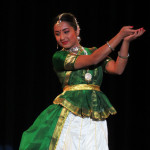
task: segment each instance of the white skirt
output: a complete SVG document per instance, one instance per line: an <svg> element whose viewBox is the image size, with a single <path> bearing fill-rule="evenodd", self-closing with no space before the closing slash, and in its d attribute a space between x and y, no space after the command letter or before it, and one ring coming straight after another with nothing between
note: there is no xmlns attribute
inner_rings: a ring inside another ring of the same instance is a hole
<svg viewBox="0 0 150 150"><path fill-rule="evenodd" d="M82 118L73 114L70 112L66 120L60 136L59 140L57 144L56 150L108 150L108 137L107 124L106 120L104 121L95 121L93 120L88 117L86 118Z"/></svg>

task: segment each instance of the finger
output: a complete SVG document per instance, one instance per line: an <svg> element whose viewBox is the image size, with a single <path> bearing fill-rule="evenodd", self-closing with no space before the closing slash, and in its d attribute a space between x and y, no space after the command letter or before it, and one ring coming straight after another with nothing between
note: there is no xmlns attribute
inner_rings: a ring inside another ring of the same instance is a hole
<svg viewBox="0 0 150 150"><path fill-rule="evenodd" d="M141 30L142 34L146 31L142 26Z"/></svg>
<svg viewBox="0 0 150 150"><path fill-rule="evenodd" d="M133 28L135 26L123 26L126 28Z"/></svg>
<svg viewBox="0 0 150 150"><path fill-rule="evenodd" d="M134 26L125 26L125 30L129 33L133 33L137 30L133 29Z"/></svg>
<svg viewBox="0 0 150 150"><path fill-rule="evenodd" d="M137 33L135 32L138 30L131 29L130 29L127 31L131 34Z"/></svg>
<svg viewBox="0 0 150 150"><path fill-rule="evenodd" d="M139 28L141 29L138 29L135 36L138 37L142 36L146 30L143 28Z"/></svg>
<svg viewBox="0 0 150 150"><path fill-rule="evenodd" d="M140 28L138 32L139 35L142 35L145 31L145 29L144 28Z"/></svg>
<svg viewBox="0 0 150 150"><path fill-rule="evenodd" d="M137 39L138 32L137 31L135 32L130 36L135 39L136 37Z"/></svg>
<svg viewBox="0 0 150 150"><path fill-rule="evenodd" d="M140 31L145 32L145 30L142 26L142 28L136 29L130 29L130 32L134 33L138 31L138 32L142 32Z"/></svg>
<svg viewBox="0 0 150 150"><path fill-rule="evenodd" d="M133 26L127 26L131 29L135 27Z"/></svg>
<svg viewBox="0 0 150 150"><path fill-rule="evenodd" d="M131 35L133 39L136 39L138 37L139 31L140 30L137 30Z"/></svg>

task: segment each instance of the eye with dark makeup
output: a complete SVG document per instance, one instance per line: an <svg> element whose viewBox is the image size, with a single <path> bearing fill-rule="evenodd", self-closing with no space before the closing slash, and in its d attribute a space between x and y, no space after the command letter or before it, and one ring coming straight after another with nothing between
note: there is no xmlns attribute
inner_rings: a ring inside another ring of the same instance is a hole
<svg viewBox="0 0 150 150"><path fill-rule="evenodd" d="M63 32L66 34L70 32L71 31L67 28L68 29L64 29Z"/></svg>

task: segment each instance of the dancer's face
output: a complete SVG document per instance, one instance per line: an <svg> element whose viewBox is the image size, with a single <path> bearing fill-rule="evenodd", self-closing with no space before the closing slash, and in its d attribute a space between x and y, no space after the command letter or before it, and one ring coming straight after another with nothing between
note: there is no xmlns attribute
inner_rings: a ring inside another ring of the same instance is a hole
<svg viewBox="0 0 150 150"><path fill-rule="evenodd" d="M54 33L57 43L62 47L66 49L72 48L80 45L79 44L77 37L79 34L78 28L76 32L73 27L69 25L70 24L64 21L61 22L58 24L57 22L54 26Z"/></svg>

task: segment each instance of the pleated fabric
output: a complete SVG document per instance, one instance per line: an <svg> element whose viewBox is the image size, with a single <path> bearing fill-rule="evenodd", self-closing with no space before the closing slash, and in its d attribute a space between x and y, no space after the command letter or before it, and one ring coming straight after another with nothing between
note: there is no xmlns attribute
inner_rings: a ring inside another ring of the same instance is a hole
<svg viewBox="0 0 150 150"><path fill-rule="evenodd" d="M108 137L107 124L106 120L102 121L95 121L88 117L84 118L77 116L70 112L66 120L63 128L57 145L56 150L108 150Z"/></svg>

